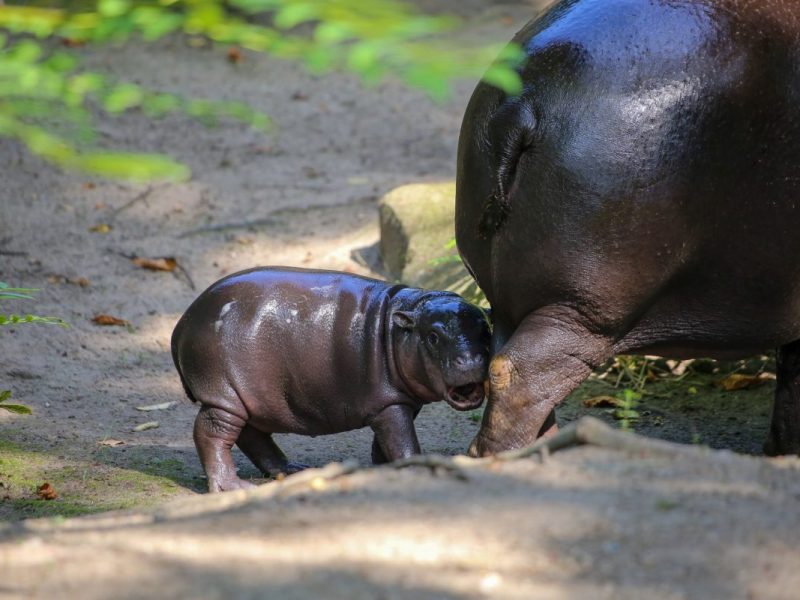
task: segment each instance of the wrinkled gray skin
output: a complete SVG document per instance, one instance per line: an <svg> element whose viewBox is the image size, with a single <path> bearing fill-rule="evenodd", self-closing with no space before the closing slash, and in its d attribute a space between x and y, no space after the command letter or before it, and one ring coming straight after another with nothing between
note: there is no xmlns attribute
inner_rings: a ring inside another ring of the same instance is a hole
<svg viewBox="0 0 800 600"><path fill-rule="evenodd" d="M525 445L553 426L553 409L595 368L616 353L658 354L671 357L733 358L778 348L777 388L766 453L800 454L800 2L771 0L562 0L522 29L515 39L528 53L520 72L526 89L515 99L482 82L475 91L464 118L459 147L456 219L458 249L492 305L494 325L489 398L482 426L469 452L483 455Z"/></svg>
<svg viewBox="0 0 800 600"><path fill-rule="evenodd" d="M473 410L482 404L487 371L490 330L483 312L453 293L427 291L337 272L281 268L259 268L227 276L202 293L178 322L172 336L172 355L188 396L202 405L194 426L194 440L212 492L254 486L237 476L230 448L235 444L266 474L291 473L303 467L290 463L272 439L271 433L330 434L369 426L374 430L373 461L380 464L420 452L413 421L423 404L444 400L457 410Z"/></svg>

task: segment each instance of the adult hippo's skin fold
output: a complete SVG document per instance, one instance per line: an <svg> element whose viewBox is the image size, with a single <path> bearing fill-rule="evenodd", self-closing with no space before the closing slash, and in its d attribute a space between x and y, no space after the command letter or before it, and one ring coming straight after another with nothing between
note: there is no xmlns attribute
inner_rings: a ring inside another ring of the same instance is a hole
<svg viewBox="0 0 800 600"><path fill-rule="evenodd" d="M765 0L561 0L523 28L514 39L528 54L520 69L525 91L514 98L485 83L478 84L465 114L459 145L455 233L460 253L492 306L494 323L489 403L471 453L485 455L530 443L552 423L552 410L596 368L616 353L643 353L675 357L736 358L778 347L777 389L766 452L773 454L800 453L800 148L800 2Z"/></svg>

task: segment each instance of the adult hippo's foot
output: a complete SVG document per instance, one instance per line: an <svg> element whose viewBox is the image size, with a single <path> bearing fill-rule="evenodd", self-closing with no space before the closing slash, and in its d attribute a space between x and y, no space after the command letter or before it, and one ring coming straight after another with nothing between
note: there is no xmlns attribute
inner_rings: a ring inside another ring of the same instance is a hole
<svg viewBox="0 0 800 600"><path fill-rule="evenodd" d="M469 451L470 456L483 456L529 445L540 435L555 431L554 407L587 378L593 369L612 356L613 352L610 340L587 329L574 311L560 307L546 307L527 316L517 328L509 340L493 358L489 369L490 395L480 430Z"/></svg>
<svg viewBox="0 0 800 600"><path fill-rule="evenodd" d="M780 347L777 352L777 382L774 400L769 434L764 447L764 453L771 456L786 455L800 455L800 340Z"/></svg>

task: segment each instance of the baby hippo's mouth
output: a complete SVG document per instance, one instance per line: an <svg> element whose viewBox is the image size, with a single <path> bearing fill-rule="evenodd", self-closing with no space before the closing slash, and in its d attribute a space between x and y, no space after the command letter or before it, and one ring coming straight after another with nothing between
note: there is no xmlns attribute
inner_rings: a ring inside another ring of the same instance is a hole
<svg viewBox="0 0 800 600"><path fill-rule="evenodd" d="M458 386L451 386L447 388L445 399L448 404L455 409L461 411L474 410L481 406L484 398L484 384L481 380L480 382L474 382Z"/></svg>

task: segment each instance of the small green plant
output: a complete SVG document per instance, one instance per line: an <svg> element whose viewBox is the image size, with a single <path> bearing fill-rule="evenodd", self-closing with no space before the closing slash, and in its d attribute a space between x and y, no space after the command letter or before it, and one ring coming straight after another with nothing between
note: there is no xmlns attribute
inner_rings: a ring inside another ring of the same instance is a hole
<svg viewBox="0 0 800 600"><path fill-rule="evenodd" d="M11 314L4 314L0 313L0 326L31 323L52 324L67 327L67 325L62 319L54 317L46 317L29 314L25 315ZM32 294L39 290L28 288L13 288L4 282L0 282L0 301L12 299L33 299ZM0 390L0 409L19 414L31 414L31 410L28 406L5 403L11 396L11 390Z"/></svg>
<svg viewBox="0 0 800 600"><path fill-rule="evenodd" d="M628 431L632 430L632 424L640 417L640 413L636 409L642 397L642 394L629 388L625 388L617 397L620 401L620 405L614 412L614 417L621 421L621 429Z"/></svg>
<svg viewBox="0 0 800 600"><path fill-rule="evenodd" d="M5 325L12 325L30 323L53 324L66 327L68 326L62 319L54 317L46 317L29 314L25 315L13 314L4 314L0 313L0 326ZM4 282L0 282L0 301L12 299L33 299L32 294L40 290L31 288L13 288Z"/></svg>
<svg viewBox="0 0 800 600"><path fill-rule="evenodd" d="M17 414L32 414L31 409L27 406L15 404L9 404L5 402L11 397L11 390L4 390L0 392L0 409L8 411Z"/></svg>

